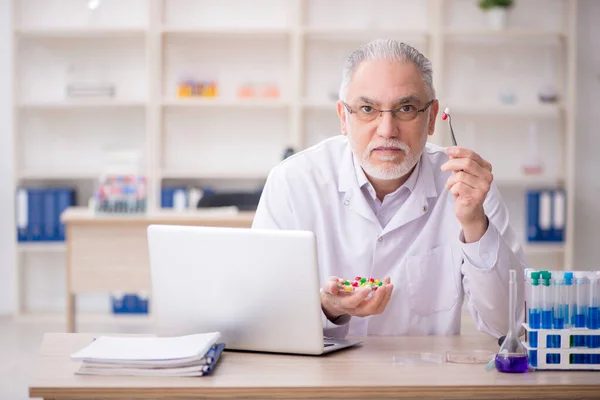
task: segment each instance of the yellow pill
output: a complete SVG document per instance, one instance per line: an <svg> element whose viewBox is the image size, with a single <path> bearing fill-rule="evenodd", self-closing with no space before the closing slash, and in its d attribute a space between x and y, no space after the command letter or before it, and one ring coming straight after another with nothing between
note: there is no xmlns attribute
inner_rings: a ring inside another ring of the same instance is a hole
<svg viewBox="0 0 600 400"><path fill-rule="evenodd" d="M350 286L347 286L343 288L347 291L351 291L354 289Z"/></svg>
<svg viewBox="0 0 600 400"><path fill-rule="evenodd" d="M376 279L375 282L375 284L379 284L380 282L380 280Z"/></svg>

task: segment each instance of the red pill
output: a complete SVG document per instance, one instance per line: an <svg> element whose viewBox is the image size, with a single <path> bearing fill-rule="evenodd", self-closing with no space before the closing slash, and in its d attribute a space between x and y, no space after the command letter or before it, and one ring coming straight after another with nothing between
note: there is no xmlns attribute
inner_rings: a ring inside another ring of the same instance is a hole
<svg viewBox="0 0 600 400"><path fill-rule="evenodd" d="M371 279L370 277L369 282L373 283L375 281L372 277Z"/></svg>
<svg viewBox="0 0 600 400"><path fill-rule="evenodd" d="M353 282L352 283L353 288L354 287L358 287L358 283L359 282L355 281Z"/></svg>
<svg viewBox="0 0 600 400"><path fill-rule="evenodd" d="M362 277L359 276L355 277L356 282L357 281L360 281L362 279L360 278Z"/></svg>

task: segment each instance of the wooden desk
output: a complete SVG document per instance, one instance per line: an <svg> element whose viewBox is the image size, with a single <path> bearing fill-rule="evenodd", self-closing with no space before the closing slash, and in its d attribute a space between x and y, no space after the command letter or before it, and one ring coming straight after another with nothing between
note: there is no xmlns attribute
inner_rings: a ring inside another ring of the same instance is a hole
<svg viewBox="0 0 600 400"><path fill-rule="evenodd" d="M532 372L516 375L499 373L494 370L486 373L482 364L444 364L393 365L393 357L404 352L427 352L444 353L448 350L485 349L496 351L498 347L494 340L486 336L368 337L362 346L344 350L320 357L224 352L219 364L210 376L195 378L166 378L82 376L74 375L80 364L70 360L69 355L91 342L93 334L66 334L45 334L41 349L41 353L29 389L29 396L50 399L113 399L234 398L396 398L526 398L553 399L600 398L600 374L596 372Z"/></svg>
<svg viewBox="0 0 600 400"><path fill-rule="evenodd" d="M150 292L151 287L146 230L150 224L167 224L250 228L254 216L253 212L211 211L194 210L183 212L164 210L142 216L97 216L87 208L69 208L60 216L66 227L66 242L67 332L75 332L75 296L80 293L137 292L143 291Z"/></svg>

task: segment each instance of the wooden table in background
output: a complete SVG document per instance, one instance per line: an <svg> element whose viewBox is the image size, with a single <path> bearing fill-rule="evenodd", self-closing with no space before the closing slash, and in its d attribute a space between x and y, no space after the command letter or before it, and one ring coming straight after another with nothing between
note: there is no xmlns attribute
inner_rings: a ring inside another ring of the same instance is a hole
<svg viewBox="0 0 600 400"><path fill-rule="evenodd" d="M423 352L444 354L447 350L499 350L496 341L485 335L409 337L367 337L363 345L322 356L302 356L233 352L225 352L212 375L195 378L165 378L90 376L74 375L81 363L70 360L70 355L90 343L95 335L79 333L75 334L45 334L38 361L29 386L29 396L47 399L121 399L276 398L280 399L305 398L421 398L470 399L474 398L585 399L600 398L600 373L567 371L531 372L523 374L503 374L493 370L487 373L482 364L455 364L449 363L405 365L394 364L394 358L407 352L416 353Z"/></svg>
<svg viewBox="0 0 600 400"><path fill-rule="evenodd" d="M87 208L68 208L60 217L66 228L66 242L67 332L75 332L75 295L83 293L136 292L144 291L150 292L151 286L147 237L147 227L152 224L234 227L250 228L254 217L254 212L235 212L208 210L195 210L180 212L164 210L139 216L97 216Z"/></svg>

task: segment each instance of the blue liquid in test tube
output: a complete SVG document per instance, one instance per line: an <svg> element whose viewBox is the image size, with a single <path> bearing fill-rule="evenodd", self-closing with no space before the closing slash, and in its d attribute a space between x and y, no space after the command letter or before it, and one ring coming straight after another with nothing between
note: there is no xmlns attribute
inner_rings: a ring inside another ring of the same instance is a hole
<svg viewBox="0 0 600 400"><path fill-rule="evenodd" d="M589 286L589 304L587 318L587 328L598 330L598 335L591 335L587 336L587 346L591 348L600 348L600 280L598 275L595 274L590 277ZM595 361L597 357L593 356L593 360Z"/></svg>
<svg viewBox="0 0 600 400"><path fill-rule="evenodd" d="M556 309L559 304L556 301L555 289L556 290L555 285L551 285L552 281L552 273L547 271L541 271L542 285L542 313L541 317L542 321L541 325L543 329L552 329L556 319L554 318ZM559 347L558 340L556 335L548 335L546 346L550 348L555 348ZM556 356L551 353L548 357L550 363L557 363L558 361Z"/></svg>
<svg viewBox="0 0 600 400"><path fill-rule="evenodd" d="M551 273L546 271L541 272L542 282L542 304L541 321L541 325L542 329L552 329L553 315L553 305L552 287L550 286L551 278Z"/></svg>
<svg viewBox="0 0 600 400"><path fill-rule="evenodd" d="M586 274L581 272L576 272L575 275L574 290L575 294L575 308L573 316L573 328L586 328L586 320L588 308L589 295L588 292L588 280ZM586 335L574 335L574 347L586 347ZM579 364L584 364L586 360L585 355L581 354L575 356L575 362Z"/></svg>
<svg viewBox="0 0 600 400"><path fill-rule="evenodd" d="M573 327L578 328L586 328L586 320L588 308L588 286L589 286L587 277L582 274L576 274L575 285L576 309L574 315ZM576 336L574 345L577 347L581 347L586 345L585 336L581 335Z"/></svg>
<svg viewBox="0 0 600 400"><path fill-rule="evenodd" d="M541 310L541 287L539 283L540 272L531 272L531 300L529 306L528 314L529 324L530 328L535 329L541 329L541 318L540 314ZM532 348L538 348L538 332L529 332L529 343Z"/></svg>
<svg viewBox="0 0 600 400"><path fill-rule="evenodd" d="M565 329L565 324L566 316L568 308L568 300L566 294L565 278L560 277L558 273L554 273L554 277L552 280L552 289L554 300L553 327L555 329ZM561 335L552 335L551 342L552 348L561 348ZM552 358L551 362L556 364L560 363L560 355L555 354L548 355Z"/></svg>
<svg viewBox="0 0 600 400"><path fill-rule="evenodd" d="M553 284L554 304L553 327L555 329L565 329L565 320L568 320L567 316L568 308L568 303L566 295L566 289L565 280L561 278L557 278L555 274L555 279L552 279Z"/></svg>
<svg viewBox="0 0 600 400"><path fill-rule="evenodd" d="M600 301L600 282L598 277L592 277L589 282L589 303L587 319L587 327L590 329L600 329L599 313Z"/></svg>

